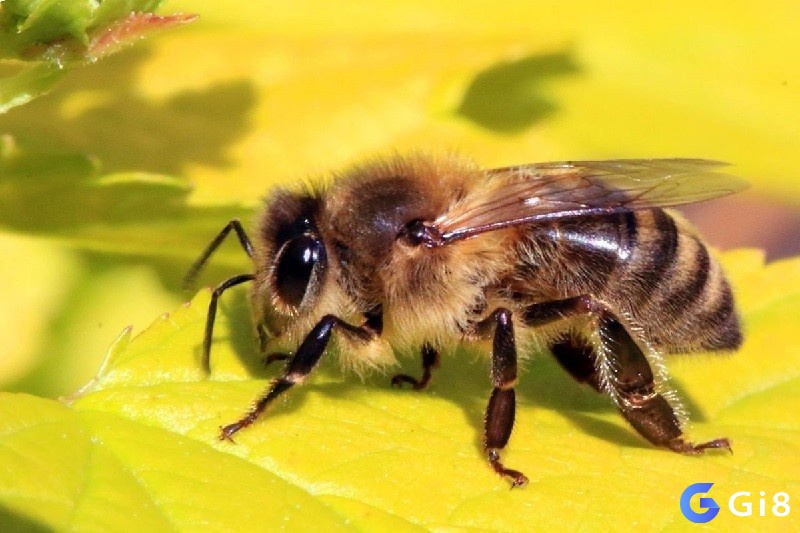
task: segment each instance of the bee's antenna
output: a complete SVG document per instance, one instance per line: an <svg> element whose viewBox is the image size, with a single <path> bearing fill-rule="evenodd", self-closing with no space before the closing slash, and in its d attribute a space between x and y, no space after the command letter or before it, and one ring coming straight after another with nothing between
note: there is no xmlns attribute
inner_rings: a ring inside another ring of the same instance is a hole
<svg viewBox="0 0 800 533"><path fill-rule="evenodd" d="M217 308L219 298L223 292L232 287L247 282L252 281L255 277L251 274L240 274L228 279L224 281L214 289L209 306L205 328L202 352L202 364L207 374L210 374L210 353Z"/></svg>
<svg viewBox="0 0 800 533"><path fill-rule="evenodd" d="M235 231L239 241L246 254L252 259L254 254L252 244L241 224L240 220L234 219L229 222L216 236L209 244L198 259L194 263L184 277L182 284L183 290L188 290L192 288L200 272L209 258L225 239L232 229Z"/></svg>

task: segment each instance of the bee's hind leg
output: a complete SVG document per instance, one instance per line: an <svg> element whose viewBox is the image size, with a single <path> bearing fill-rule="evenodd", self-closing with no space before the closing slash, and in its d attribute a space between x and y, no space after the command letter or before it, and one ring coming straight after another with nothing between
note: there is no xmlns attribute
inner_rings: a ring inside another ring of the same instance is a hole
<svg viewBox="0 0 800 533"><path fill-rule="evenodd" d="M423 372L421 378L418 379L406 374L396 374L391 378L391 386L400 386L404 383L410 383L414 390L423 390L428 384L432 376L432 369L440 366L440 357L438 351L425 342L421 351Z"/></svg>
<svg viewBox="0 0 800 533"><path fill-rule="evenodd" d="M681 422L674 408L656 388L650 362L624 326L607 311L600 311L598 318L603 355L598 358L598 371L605 376L605 389L616 401L621 413L634 429L653 444L666 447L679 453L698 454L707 449L731 449L728 438L719 438L707 442L695 444L684 440Z"/></svg>
<svg viewBox="0 0 800 533"><path fill-rule="evenodd" d="M590 315L599 333L599 346L595 346L573 334L551 345L551 351L562 367L578 381L587 383L597 390L607 392L615 401L622 415L635 430L653 444L666 447L679 453L698 454L707 449L731 449L728 438L720 438L697 444L684 440L681 422L674 407L656 389L654 376L649 360L624 326L609 309L590 295L582 295L573 298L531 305L522 312L525 323L530 326L542 326L564 318L585 314Z"/></svg>

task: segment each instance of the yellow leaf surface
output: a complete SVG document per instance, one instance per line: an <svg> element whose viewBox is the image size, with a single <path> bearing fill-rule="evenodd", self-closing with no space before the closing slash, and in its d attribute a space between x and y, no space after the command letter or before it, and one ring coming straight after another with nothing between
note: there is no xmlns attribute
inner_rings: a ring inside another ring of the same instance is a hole
<svg viewBox="0 0 800 533"><path fill-rule="evenodd" d="M480 457L482 418L489 389L488 365L465 352L444 360L429 391L418 393L390 388L387 376L371 376L365 384L351 376L343 378L335 361L326 360L305 386L294 389L256 424L238 434L235 444L218 440L219 427L240 417L278 369L264 369L249 329L244 293L234 291L225 298L215 336L213 374L207 380L200 368L199 348L209 296L206 291L132 340L126 331L110 350L103 368L70 407L30 396L4 394L0 400L1 503L5 508L57 529L81 529L89 522L120 530L129 518L124 509L139 509L143 524L180 529L235 527L337 527L359 525L368 529L469 527L485 529L570 528L637 526L648 529L681 528L688 525L677 504L681 493L691 482L714 481L711 495L720 503L737 491L800 493L798 394L800 349L784 340L795 330L800 306L800 258L764 266L758 251L736 251L723 256L739 296L747 333L747 342L738 354L727 356L681 356L669 359L675 385L694 415L690 435L699 440L728 435L735 451L690 458L651 447L625 424L608 399L574 383L549 357L535 357L521 378L516 428L504 457L508 464L526 471L532 481L526 488L510 491ZM713 524L727 530L753 527L724 508ZM798 524L792 514L785 518L757 517L759 527L790 529ZM415 369L419 361L405 361L406 370Z"/></svg>

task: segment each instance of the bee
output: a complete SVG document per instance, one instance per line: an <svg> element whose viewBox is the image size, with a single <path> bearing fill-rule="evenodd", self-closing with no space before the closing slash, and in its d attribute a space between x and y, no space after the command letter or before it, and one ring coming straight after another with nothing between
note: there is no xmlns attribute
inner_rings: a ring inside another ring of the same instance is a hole
<svg viewBox="0 0 800 533"><path fill-rule="evenodd" d="M572 378L608 395L625 420L650 443L684 454L698 454L710 449L731 449L727 437L695 444L684 437L685 412L668 383L664 354L735 350L743 339L730 285L720 266L696 231L676 214L661 208L724 196L745 188L744 182L719 170L725 164L701 159L643 159L539 163L486 170L456 156L435 157L417 154L370 161L335 176L328 184L295 189L277 188L267 199L251 240L238 220L233 220L220 232L190 269L186 279L193 280L218 246L233 231L253 263L254 271L229 278L214 289L209 306L202 351L207 372L218 300L228 288L252 281L251 300L254 323L268 361L287 360L285 368L241 419L221 428L220 439L228 439L257 420L274 400L310 376L325 352L337 353L343 365L359 371L396 365L396 353L420 350L422 376L394 375L390 384L424 390L440 360L440 353L462 343L491 341L491 392L484 418L483 450L490 467L517 488L529 480L522 472L506 467L499 456L511 436L515 415L519 344L529 347L524 352L549 351Z"/></svg>

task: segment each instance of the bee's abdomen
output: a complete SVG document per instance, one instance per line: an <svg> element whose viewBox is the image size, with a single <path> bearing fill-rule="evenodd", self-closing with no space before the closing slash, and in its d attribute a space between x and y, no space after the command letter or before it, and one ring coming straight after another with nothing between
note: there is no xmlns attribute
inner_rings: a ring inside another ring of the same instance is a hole
<svg viewBox="0 0 800 533"><path fill-rule="evenodd" d="M668 353L736 349L743 339L731 289L718 262L688 224L659 208L554 222L548 226L533 226L527 229L519 250L520 261L508 286L510 295L522 305L589 295L613 307L612 311L641 330L647 341Z"/></svg>
<svg viewBox="0 0 800 533"><path fill-rule="evenodd" d="M706 245L688 226L660 208L635 212L625 220L624 242L620 241L620 247L630 251L630 255L617 266L613 282L607 284L601 297L625 309L642 328L653 343L670 352L734 349L741 344L741 332L731 289L718 261L710 255Z"/></svg>

